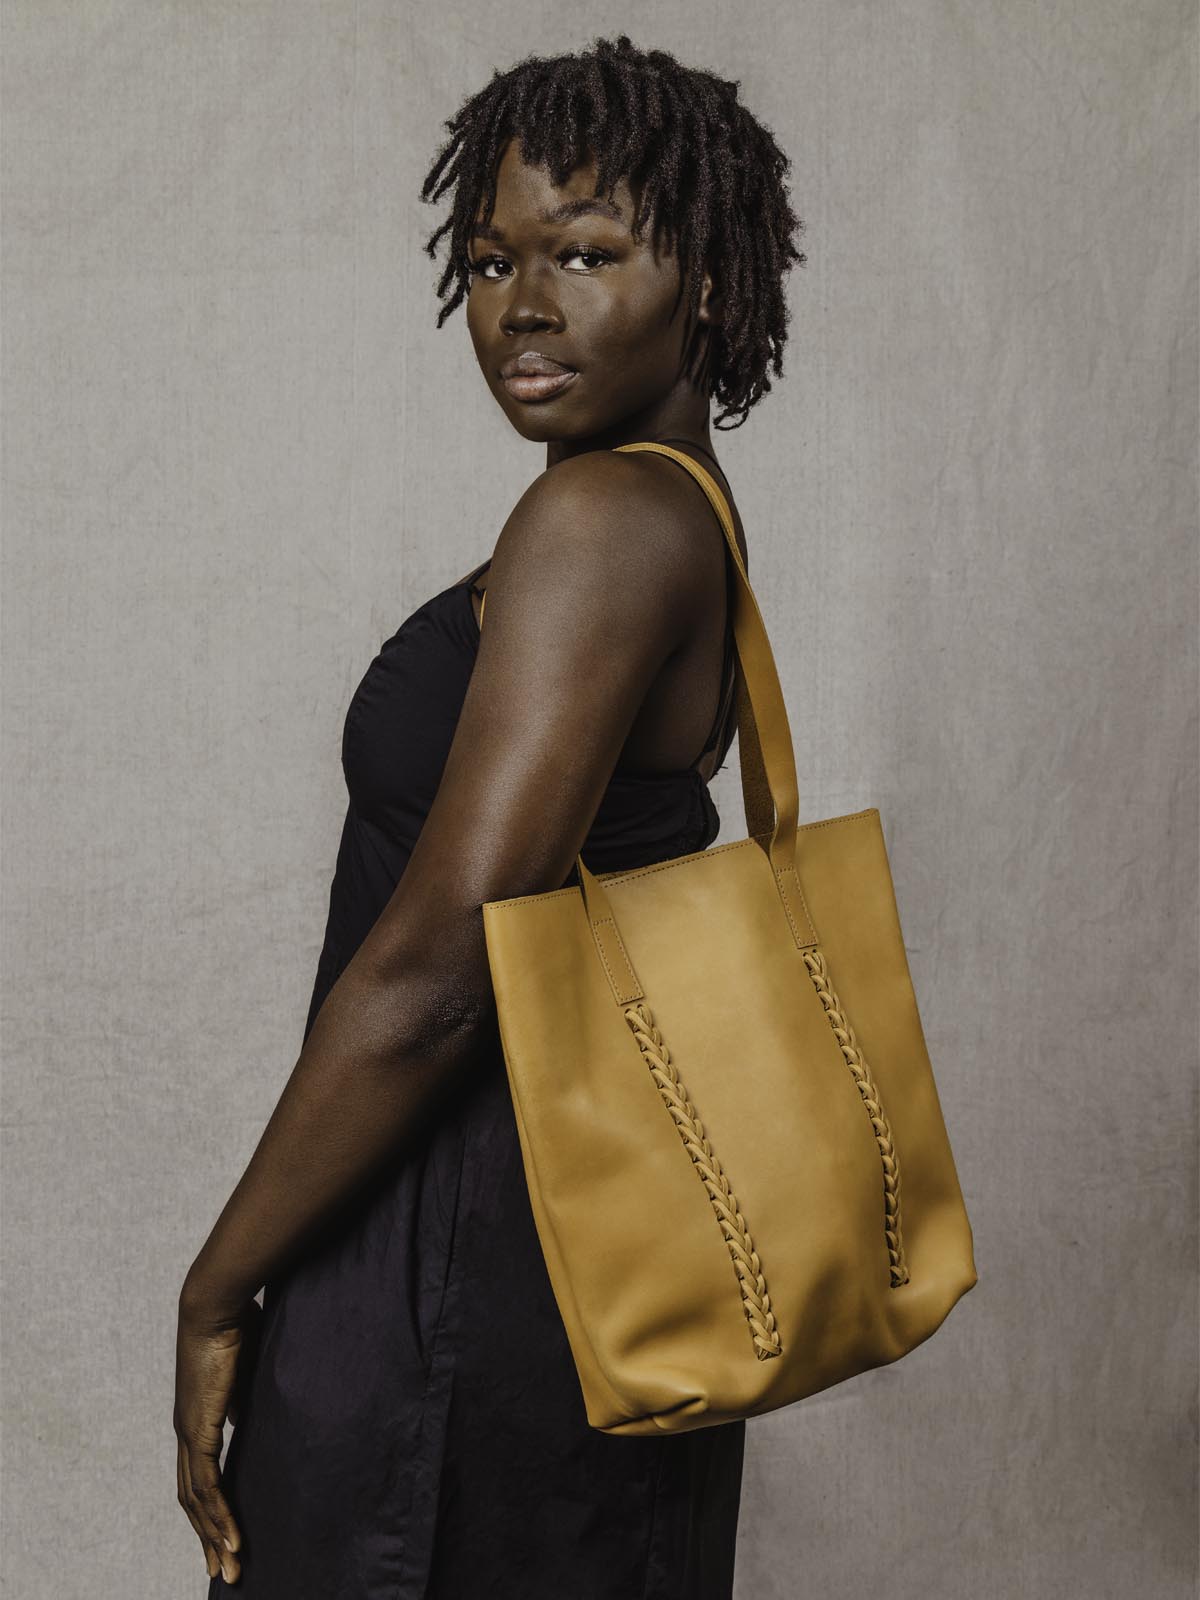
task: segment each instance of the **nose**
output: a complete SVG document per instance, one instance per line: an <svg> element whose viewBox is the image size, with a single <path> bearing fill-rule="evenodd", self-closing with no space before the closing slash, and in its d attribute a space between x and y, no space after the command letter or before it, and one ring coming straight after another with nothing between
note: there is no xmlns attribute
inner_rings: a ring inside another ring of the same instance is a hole
<svg viewBox="0 0 1200 1600"><path fill-rule="evenodd" d="M533 276L514 272L512 276L512 291L500 318L500 329L506 334L548 329L561 329L563 322L561 311L552 298Z"/></svg>

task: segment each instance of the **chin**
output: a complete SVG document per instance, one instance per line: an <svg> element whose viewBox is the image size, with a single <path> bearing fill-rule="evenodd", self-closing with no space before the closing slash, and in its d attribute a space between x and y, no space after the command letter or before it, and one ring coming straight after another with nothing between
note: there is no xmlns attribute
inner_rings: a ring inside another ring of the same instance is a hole
<svg viewBox="0 0 1200 1600"><path fill-rule="evenodd" d="M547 407L527 406L517 415L506 414L514 430L528 442L549 443L590 437L596 430L589 426L576 424L568 428L560 419L557 423L549 415L539 416L537 412L550 409Z"/></svg>

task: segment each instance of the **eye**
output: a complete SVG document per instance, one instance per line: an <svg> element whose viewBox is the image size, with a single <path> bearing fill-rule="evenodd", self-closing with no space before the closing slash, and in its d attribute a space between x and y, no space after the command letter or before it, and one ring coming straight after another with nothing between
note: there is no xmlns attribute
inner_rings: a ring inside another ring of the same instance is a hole
<svg viewBox="0 0 1200 1600"><path fill-rule="evenodd" d="M612 261L613 257L607 252L594 247L578 246L568 248L560 255L559 260L561 261L575 257L590 257L600 264Z"/></svg>
<svg viewBox="0 0 1200 1600"><path fill-rule="evenodd" d="M579 245L566 248L558 254L557 260L562 263L574 258L590 258L596 265L583 269L589 274L597 268L615 259L608 251L589 246ZM501 279L488 273L485 269L494 264L502 266L507 264L505 258L497 255L490 255L474 260L468 257L465 262L466 270L471 277L481 277L484 281L497 282Z"/></svg>
<svg viewBox="0 0 1200 1600"><path fill-rule="evenodd" d="M467 272L472 278L480 277L490 281L496 281L494 278L490 278L485 270L488 265L497 262L503 264L503 258L496 256L487 256L474 260L467 258L465 264Z"/></svg>

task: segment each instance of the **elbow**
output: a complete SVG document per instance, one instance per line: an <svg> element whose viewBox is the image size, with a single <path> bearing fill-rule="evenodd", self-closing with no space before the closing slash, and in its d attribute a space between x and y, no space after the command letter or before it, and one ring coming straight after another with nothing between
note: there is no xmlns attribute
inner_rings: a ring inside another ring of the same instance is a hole
<svg viewBox="0 0 1200 1600"><path fill-rule="evenodd" d="M375 998L385 1019L395 1054L402 1059L429 1059L468 1048L473 1038L485 1032L495 1017L494 998L489 984L485 992L476 983L447 983L443 974L419 974L410 969L403 976L377 981Z"/></svg>
<svg viewBox="0 0 1200 1600"><path fill-rule="evenodd" d="M362 947L340 975L317 1016L310 1037L310 1047L352 1057L359 1067L370 1065L389 1071L411 1067L419 1071L447 1059L474 1055L479 1042L495 1030L495 1003L486 962L482 974L454 974L429 958L397 964L368 960Z"/></svg>
<svg viewBox="0 0 1200 1600"><path fill-rule="evenodd" d="M376 971L368 981L372 992L371 1003L381 1017L392 1048L387 1054L402 1061L434 1059L448 1053L456 1055L469 1050L474 1039L490 1031L495 1025L495 1002L487 967L482 974L456 975L428 960L420 963L411 962L385 973Z"/></svg>
<svg viewBox="0 0 1200 1600"><path fill-rule="evenodd" d="M495 1004L489 963L481 925L468 929L433 924L434 918L420 919L421 935L416 936L411 925L401 933L384 913L348 965L343 977L357 982L361 1001L374 1012L402 1055L439 1053L444 1041L464 1041L494 1025Z"/></svg>
<svg viewBox="0 0 1200 1600"><path fill-rule="evenodd" d="M435 986L426 991L421 1002L414 1010L414 1021L420 1043L428 1048L448 1039L465 1040L489 1030L494 1023L495 1015L494 996L489 983L485 991L474 985Z"/></svg>

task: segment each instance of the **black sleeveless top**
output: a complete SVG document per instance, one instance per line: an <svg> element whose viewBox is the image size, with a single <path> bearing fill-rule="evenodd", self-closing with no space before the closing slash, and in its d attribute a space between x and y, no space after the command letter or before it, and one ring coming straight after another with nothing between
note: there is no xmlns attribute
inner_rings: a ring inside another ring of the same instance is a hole
<svg viewBox="0 0 1200 1600"><path fill-rule="evenodd" d="M243 1535L242 1577L234 1587L212 1578L208 1595L267 1600L729 1600L745 1435L742 1421L660 1438L620 1438L591 1430L533 1224L498 1032L469 1084L436 1120L418 1152L408 1151L298 1265L266 1286L262 1343L242 1418L231 1433L224 1482ZM479 631L470 595L487 562L416 609L380 647L353 695L344 722L341 757L349 797L329 899L327 925L304 1031L394 891L434 798L475 660ZM720 828L707 785L694 766L670 773L614 772L581 852L592 871L641 866L708 847ZM732 741L732 621L727 615L724 695L704 751Z"/></svg>

